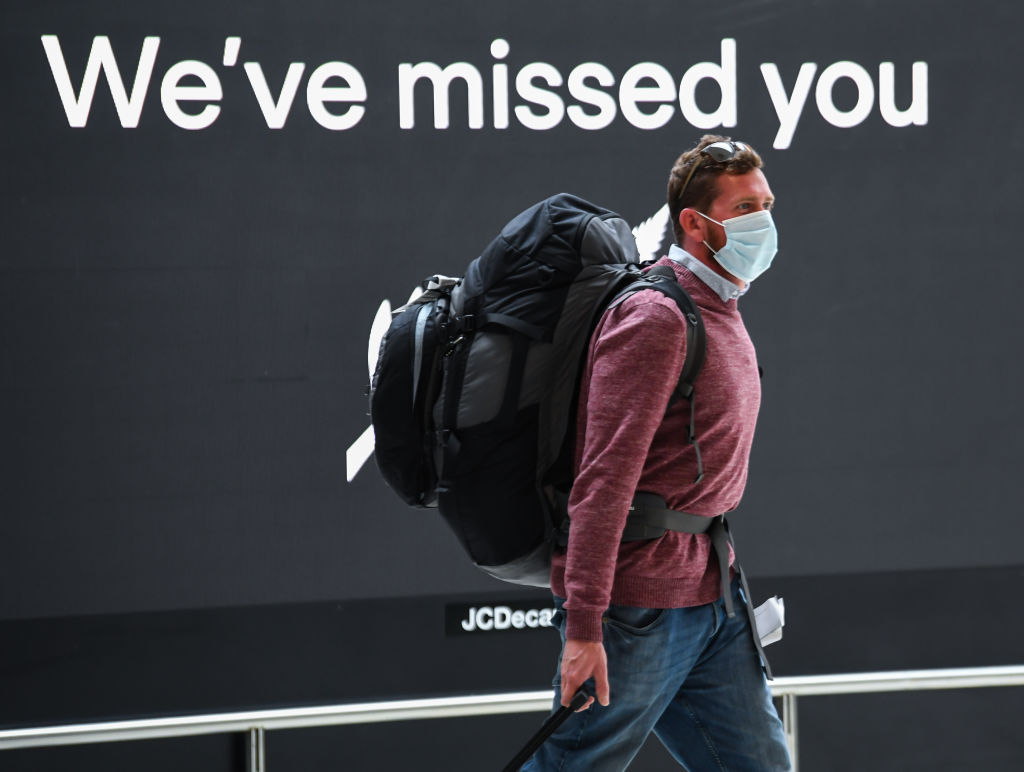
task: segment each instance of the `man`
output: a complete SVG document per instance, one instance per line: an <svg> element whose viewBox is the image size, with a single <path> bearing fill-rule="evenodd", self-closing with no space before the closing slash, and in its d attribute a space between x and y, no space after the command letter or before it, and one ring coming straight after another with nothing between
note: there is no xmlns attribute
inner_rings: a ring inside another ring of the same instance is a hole
<svg viewBox="0 0 1024 772"><path fill-rule="evenodd" d="M575 479L569 502L570 530L567 550L555 552L551 577L563 647L556 686L556 702L566 705L585 682L594 696L544 744L523 770L624 770L652 730L681 765L690 770L787 770L791 764L755 644L738 575L725 584L731 597L723 597L719 564L709 534L668 531L657 539L621 540L635 493L657 494L669 509L710 519L736 508L743 494L761 389L755 352L737 308L737 299L773 259L777 242L770 212L775 201L757 153L748 145L709 135L678 158L669 178L668 200L676 243L658 264L669 266L698 306L706 332L706 356L693 392L696 445L688 441L692 405L685 399L669 404L686 355L686 320L675 302L656 291L639 291L604 314L592 337L578 405Z"/></svg>

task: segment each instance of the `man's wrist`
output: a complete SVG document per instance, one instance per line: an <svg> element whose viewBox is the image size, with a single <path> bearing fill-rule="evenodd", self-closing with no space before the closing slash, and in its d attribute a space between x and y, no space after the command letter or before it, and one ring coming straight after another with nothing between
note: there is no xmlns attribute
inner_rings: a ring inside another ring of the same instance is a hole
<svg viewBox="0 0 1024 772"><path fill-rule="evenodd" d="M598 611L580 610L574 611L566 610L566 639L590 642L603 642L602 622L603 613Z"/></svg>

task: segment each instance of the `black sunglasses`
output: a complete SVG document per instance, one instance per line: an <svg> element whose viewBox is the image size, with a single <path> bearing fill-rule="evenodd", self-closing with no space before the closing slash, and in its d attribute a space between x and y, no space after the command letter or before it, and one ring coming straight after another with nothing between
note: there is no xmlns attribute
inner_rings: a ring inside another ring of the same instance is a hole
<svg viewBox="0 0 1024 772"><path fill-rule="evenodd" d="M691 180L697 170L701 165L704 156L708 156L717 163L728 161L742 151L750 149L744 142L724 141L718 141L710 144L701 149L700 154L687 176L681 189L678 199L681 202Z"/></svg>

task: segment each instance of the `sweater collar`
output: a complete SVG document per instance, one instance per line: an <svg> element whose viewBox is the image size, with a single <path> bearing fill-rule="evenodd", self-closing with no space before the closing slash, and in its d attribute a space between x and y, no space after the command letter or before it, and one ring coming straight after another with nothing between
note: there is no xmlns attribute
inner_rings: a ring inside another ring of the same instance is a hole
<svg viewBox="0 0 1024 772"><path fill-rule="evenodd" d="M742 288L716 273L702 262L674 243L669 250L668 256L672 261L685 267L693 273L719 296L723 303L727 303L731 300L736 299L745 293L750 283Z"/></svg>

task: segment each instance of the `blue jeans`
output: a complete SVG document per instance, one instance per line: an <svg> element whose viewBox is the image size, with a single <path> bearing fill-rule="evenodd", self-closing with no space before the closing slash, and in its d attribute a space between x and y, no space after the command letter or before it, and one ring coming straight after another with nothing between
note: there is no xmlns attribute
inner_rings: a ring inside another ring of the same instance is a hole
<svg viewBox="0 0 1024 772"><path fill-rule="evenodd" d="M791 769L782 725L775 710L752 638L739 581L732 582L736 615L728 619L722 599L702 606L676 609L648 609L612 605L605 616L603 635L609 663L610 705L605 708L595 702L589 710L571 715L523 768L523 772L608 772L626 769L652 731L681 765L692 772L719 771L772 772ZM555 598L558 610L554 619L565 641L565 616L560 599ZM560 678L556 673L554 706L560 703Z"/></svg>

